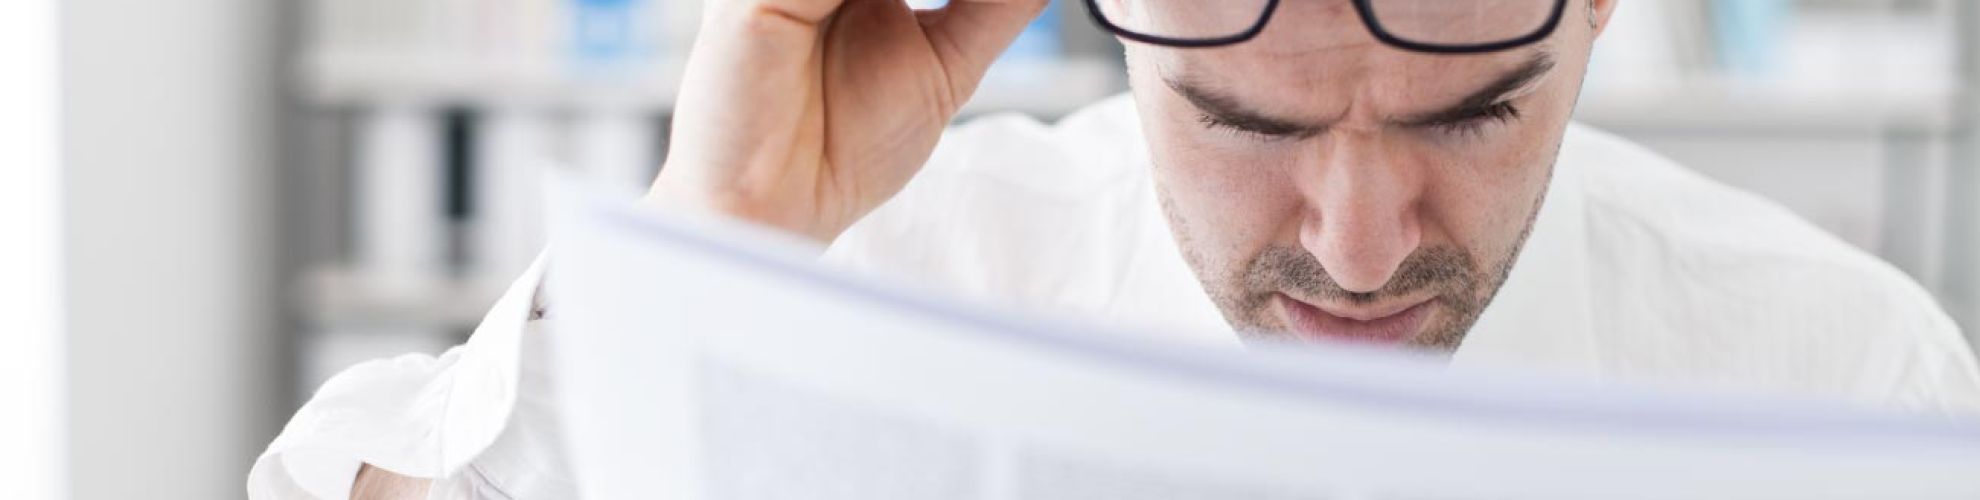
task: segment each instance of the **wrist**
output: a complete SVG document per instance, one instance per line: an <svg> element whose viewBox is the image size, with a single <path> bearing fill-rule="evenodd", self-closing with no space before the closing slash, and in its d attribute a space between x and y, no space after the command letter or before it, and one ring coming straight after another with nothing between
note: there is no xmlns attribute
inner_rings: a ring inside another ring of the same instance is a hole
<svg viewBox="0 0 1980 500"><path fill-rule="evenodd" d="M667 169L663 168L663 173L640 201L642 205L677 212L720 216L803 236L822 242L831 242L841 230L822 229L812 222L816 215L804 210L796 210L789 206L790 200L782 197L768 196L735 189L710 188L711 183L699 182L677 176L666 176Z"/></svg>

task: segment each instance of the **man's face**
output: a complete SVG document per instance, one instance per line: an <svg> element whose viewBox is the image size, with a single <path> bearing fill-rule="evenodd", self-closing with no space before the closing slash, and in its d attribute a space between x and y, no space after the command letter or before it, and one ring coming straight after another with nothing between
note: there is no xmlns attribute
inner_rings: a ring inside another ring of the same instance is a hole
<svg viewBox="0 0 1980 500"><path fill-rule="evenodd" d="M1263 33L1244 44L1210 49L1178 49L1129 43L1131 82L1151 149L1159 198L1186 258L1226 319L1248 339L1344 340L1454 351L1505 279L1543 200L1558 148L1580 86L1595 29L1585 3L1575 0L1554 35L1531 46L1480 55L1437 55L1403 51L1380 43L1365 29L1348 1L1285 1ZM1604 20L1613 2L1599 2L1595 20Z"/></svg>

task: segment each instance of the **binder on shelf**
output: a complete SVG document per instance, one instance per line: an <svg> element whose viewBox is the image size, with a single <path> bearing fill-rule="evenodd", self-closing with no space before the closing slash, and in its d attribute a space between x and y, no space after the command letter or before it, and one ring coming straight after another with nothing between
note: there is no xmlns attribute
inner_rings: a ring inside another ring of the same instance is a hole
<svg viewBox="0 0 1980 500"><path fill-rule="evenodd" d="M654 54L654 46L660 38L657 29L661 24L653 13L662 10L652 8L651 2L644 0L570 0L570 54L574 68L582 74L624 75L641 63L647 62Z"/></svg>
<svg viewBox="0 0 1980 500"><path fill-rule="evenodd" d="M652 182L658 164L652 157L657 135L656 127L645 115L634 110L618 109L592 109L581 113L574 118L572 136L576 161L581 170L615 185L643 188Z"/></svg>
<svg viewBox="0 0 1980 500"><path fill-rule="evenodd" d="M540 178L549 163L552 128L547 115L532 109L507 108L493 110L486 114L474 148L480 161L472 177L472 196L476 201L472 230L471 260L475 270L474 275L492 280L506 280L523 271L541 250L544 238L542 227Z"/></svg>
<svg viewBox="0 0 1980 500"><path fill-rule="evenodd" d="M357 189L353 196L357 265L384 293L411 292L432 278L443 265L446 228L443 199L441 133L436 114L427 108L388 104L360 114L358 126Z"/></svg>

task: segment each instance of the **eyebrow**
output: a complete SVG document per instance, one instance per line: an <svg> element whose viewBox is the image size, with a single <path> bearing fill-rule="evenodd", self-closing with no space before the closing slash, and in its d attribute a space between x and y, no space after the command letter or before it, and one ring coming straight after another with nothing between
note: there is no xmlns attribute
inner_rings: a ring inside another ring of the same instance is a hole
<svg viewBox="0 0 1980 500"><path fill-rule="evenodd" d="M1204 114L1203 119L1266 135L1309 137L1325 132L1333 123L1304 121L1274 116L1247 106L1231 95L1209 88L1190 79L1164 75L1165 84ZM1546 75L1556 66L1552 51L1540 50L1521 64L1450 106L1431 111L1403 116L1393 122L1409 126L1419 126L1453 122L1481 114L1485 110L1506 100Z"/></svg>

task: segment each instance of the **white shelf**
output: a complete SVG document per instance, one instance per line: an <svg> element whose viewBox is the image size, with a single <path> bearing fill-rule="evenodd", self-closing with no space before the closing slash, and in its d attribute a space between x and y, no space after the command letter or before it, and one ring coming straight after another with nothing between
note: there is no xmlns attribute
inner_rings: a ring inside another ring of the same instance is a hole
<svg viewBox="0 0 1980 500"><path fill-rule="evenodd" d="M1928 81L1903 87L1852 84L1803 87L1701 78L1628 85L1591 84L1585 91L1576 117L1599 126L1627 128L1693 129L1707 131L1865 132L1898 128L1937 130L1953 122L1954 84ZM324 105L423 104L459 104L576 109L607 107L664 111L672 106L682 66L676 61L665 61L613 74L589 74L554 63L394 54L327 51L305 58L298 72L303 93L312 102ZM1000 65L989 75L963 113L970 114L1009 110L1050 117L1061 115L1121 90L1119 69L1096 57L1044 63Z"/></svg>
<svg viewBox="0 0 1980 500"><path fill-rule="evenodd" d="M491 57L453 56L347 51L320 51L305 57L296 69L299 87L307 101L323 105L420 104L463 104L581 109L596 107L635 108L662 111L672 107L683 65L678 60L668 60L617 71L589 70L558 61L511 60ZM1120 70L1098 58L1080 58L1038 63L1011 62L994 68L963 112L969 114L1010 110L1048 116L1060 115L1120 90Z"/></svg>
<svg viewBox="0 0 1980 500"><path fill-rule="evenodd" d="M308 321L321 326L417 326L443 328L470 328L476 325L505 289L509 277L498 279L477 279L453 278L437 275L385 278L347 267L325 267L307 273L299 283L297 298Z"/></svg>
<svg viewBox="0 0 1980 500"><path fill-rule="evenodd" d="M1925 83L1900 87L1865 85L1836 85L1820 87L1746 83L1712 79L1693 78L1685 81L1629 86L1594 86L1584 89L1575 118L1602 128L1680 130L1703 132L1808 133L1872 134L1895 130L1939 131L1948 129L1955 122L1953 108L1959 93L1951 83Z"/></svg>
<svg viewBox="0 0 1980 500"><path fill-rule="evenodd" d="M568 107L598 105L609 106L668 107L676 93L680 68L678 62L664 61L636 70L582 74L555 61L464 56L444 57L429 54L352 51L325 51L308 54L296 69L299 87L306 99L316 104L339 105L463 103L467 104Z"/></svg>

